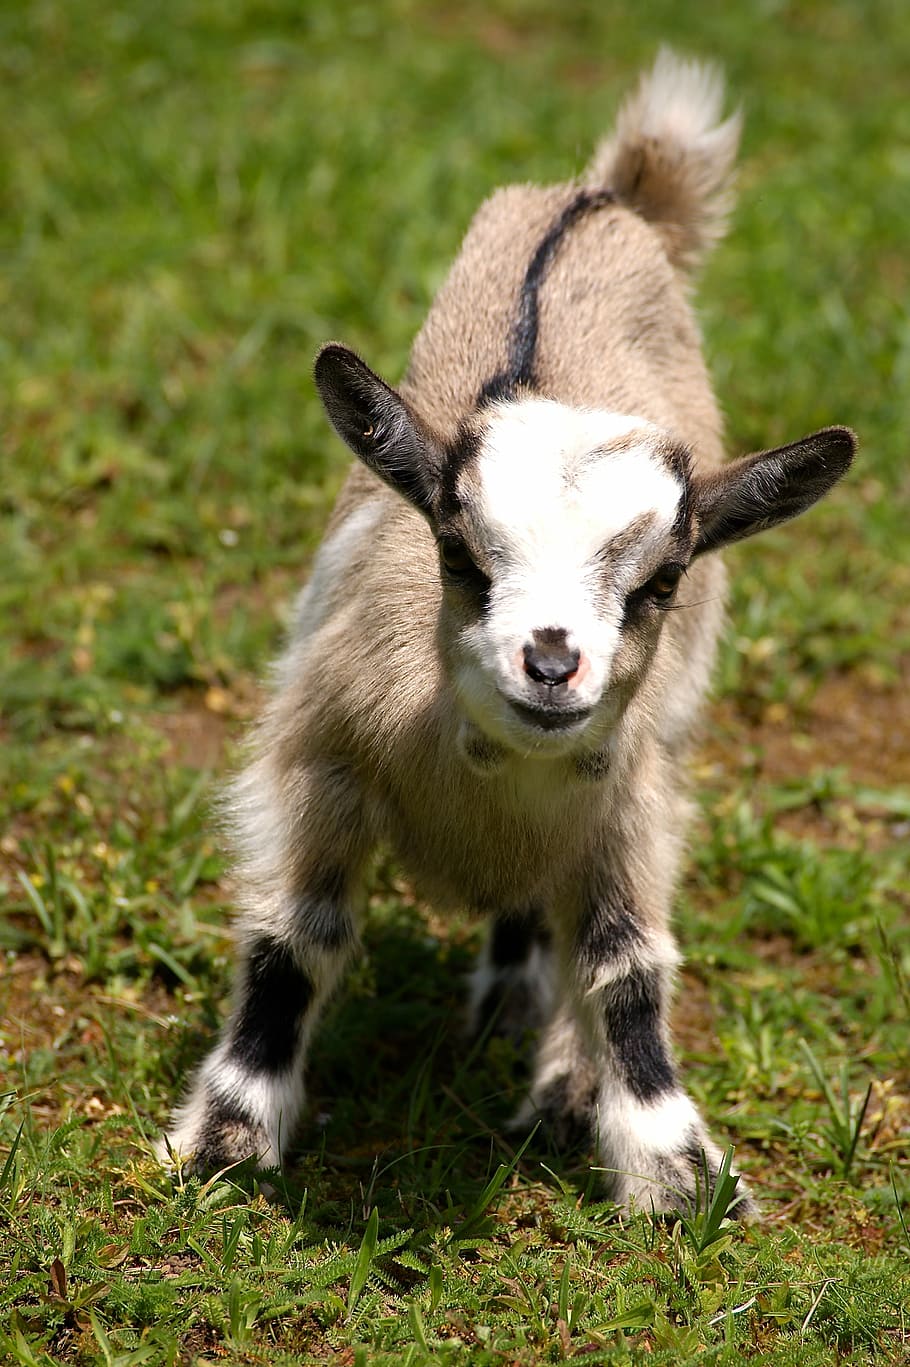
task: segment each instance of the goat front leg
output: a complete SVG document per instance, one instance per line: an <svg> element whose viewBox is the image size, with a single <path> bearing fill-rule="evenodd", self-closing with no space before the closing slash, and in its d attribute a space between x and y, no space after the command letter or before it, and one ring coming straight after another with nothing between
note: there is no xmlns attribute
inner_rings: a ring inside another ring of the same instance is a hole
<svg viewBox="0 0 910 1367"><path fill-rule="evenodd" d="M532 1103L556 1133L588 1133L610 1178L614 1198L623 1208L657 1212L690 1211L710 1198L723 1155L709 1137L698 1110L680 1084L670 1042L669 1015L673 973L679 957L668 929L645 922L630 892L616 878L606 878L584 898L584 910L574 923L574 935L561 934L562 1001L540 1046ZM754 1203L740 1177L733 1214L742 1219L755 1214Z"/></svg>
<svg viewBox="0 0 910 1367"><path fill-rule="evenodd" d="M492 1035L507 1038L519 1047L530 1032L538 1030L550 1017L554 992L551 938L538 910L531 908L516 914L497 913L492 919L485 942L471 976L468 1009L468 1031L474 1037L488 1030Z"/></svg>
<svg viewBox="0 0 910 1367"><path fill-rule="evenodd" d="M183 1161L191 1171L209 1172L252 1157L260 1167L278 1166L294 1137L304 1100L304 1066L309 1039L323 1007L358 944L350 893L364 842L355 795L338 770L297 776L280 785L260 762L238 783L235 815L241 842L245 846L246 908L237 925L239 959L233 1005L215 1047L198 1069L186 1100L176 1108L166 1137L157 1148L162 1161Z"/></svg>

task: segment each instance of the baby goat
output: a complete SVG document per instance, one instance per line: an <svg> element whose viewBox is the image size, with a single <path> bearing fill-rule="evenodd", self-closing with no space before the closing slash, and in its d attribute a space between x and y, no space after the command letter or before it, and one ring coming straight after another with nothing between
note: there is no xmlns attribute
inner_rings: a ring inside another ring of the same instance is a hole
<svg viewBox="0 0 910 1367"><path fill-rule="evenodd" d="M691 1207L702 1174L715 1175L721 1156L678 1078L667 1025L677 953L669 922L687 815L682 768L723 620L724 570L714 550L800 514L831 488L851 464L854 437L839 426L723 465L721 426L688 300L689 273L723 229L740 121L719 122L723 87L717 73L664 52L620 112L616 129L578 182L500 189L482 207L414 345L406 378L393 390L345 346L327 344L316 359L317 389L335 429L359 458L341 495L306 588L248 766L232 789L231 812L244 888L237 997L217 1045L202 1065L163 1146L206 1171L250 1157L277 1165L293 1138L304 1099L304 1055L322 1007L356 948L361 873L377 841L389 842L427 898L493 916L473 988L475 1021L525 1006L540 1035L535 1073L524 1115L594 1143L621 1205L661 1211ZM740 1215L754 1207L741 1182Z"/></svg>

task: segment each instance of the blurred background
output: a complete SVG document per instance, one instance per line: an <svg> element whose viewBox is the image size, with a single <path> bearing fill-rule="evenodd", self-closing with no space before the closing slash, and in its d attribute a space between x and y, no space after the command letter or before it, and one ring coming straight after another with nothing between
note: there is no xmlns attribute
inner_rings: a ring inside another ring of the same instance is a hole
<svg viewBox="0 0 910 1367"><path fill-rule="evenodd" d="M393 380L476 205L501 181L562 178L580 169L638 70L663 42L721 63L746 118L738 206L727 243L711 259L699 292L700 314L733 451L781 443L825 422L846 422L858 429L862 454L851 483L810 520L738 554L737 632L756 648L725 658L723 685L769 686L786 652L779 690L792 698L793 675L857 664L888 675L908 639L907 422L910 385L907 224L910 219L910 26L898 0L746 3L720 7L502 0L493 3L250 3L36 0L0 14L3 154L0 182L2 449L2 688L17 736L58 724L106 727L135 688L138 701L181 686L232 688L236 674L259 670L275 638L274 613L298 579L346 462L313 397L311 358L325 338L344 338Z"/></svg>

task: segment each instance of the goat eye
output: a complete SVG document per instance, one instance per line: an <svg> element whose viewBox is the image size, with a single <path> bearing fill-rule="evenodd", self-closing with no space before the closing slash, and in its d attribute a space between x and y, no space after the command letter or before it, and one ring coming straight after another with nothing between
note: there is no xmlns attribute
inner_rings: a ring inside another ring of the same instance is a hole
<svg viewBox="0 0 910 1367"><path fill-rule="evenodd" d="M658 602L666 602L674 595L682 575L684 567L679 565L669 564L660 568L644 586L646 593Z"/></svg>
<svg viewBox="0 0 910 1367"><path fill-rule="evenodd" d="M457 584L459 588L470 591L482 604L486 602L491 583L489 577L476 563L462 541L457 538L441 538L439 542L440 557L444 573L450 582Z"/></svg>
<svg viewBox="0 0 910 1367"><path fill-rule="evenodd" d="M452 575L456 577L466 577L475 575L479 573L478 568L463 542L453 538L446 538L439 542L441 559L444 567Z"/></svg>

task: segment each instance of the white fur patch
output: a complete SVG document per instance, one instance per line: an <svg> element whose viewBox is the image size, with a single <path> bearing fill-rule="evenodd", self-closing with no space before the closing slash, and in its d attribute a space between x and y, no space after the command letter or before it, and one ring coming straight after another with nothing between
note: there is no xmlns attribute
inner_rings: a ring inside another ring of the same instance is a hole
<svg viewBox="0 0 910 1367"><path fill-rule="evenodd" d="M545 557L550 566L557 558L576 566L589 560L640 515L654 513L658 532L665 533L673 523L682 491L679 482L655 452L655 444L667 435L642 418L603 411L576 409L544 398L500 404L489 423L477 465L482 502L479 510L493 544L500 535L505 555L531 570Z"/></svg>
<svg viewBox="0 0 910 1367"><path fill-rule="evenodd" d="M637 96L627 106L625 117L628 122L633 109L638 131L647 138L673 143L705 153L730 140L735 144L739 131L739 119L735 116L725 124L720 124L724 93L723 72L713 64L682 59L667 48L662 48L651 71L643 74Z"/></svg>
<svg viewBox="0 0 910 1367"><path fill-rule="evenodd" d="M276 1149L282 1116L287 1116L286 1125L294 1122L302 1101L303 1086L302 1071L296 1062L280 1073L253 1072L224 1054L219 1047L205 1062L202 1078L211 1085L219 1096L237 1100L248 1114L266 1130Z"/></svg>
<svg viewBox="0 0 910 1367"><path fill-rule="evenodd" d="M599 1128L609 1137L610 1148L615 1151L625 1149L631 1156L642 1149L649 1154L674 1154L680 1151L693 1131L701 1131L701 1121L693 1102L683 1091L674 1091L650 1103L641 1103L612 1079L599 1098L598 1111Z"/></svg>
<svg viewBox="0 0 910 1367"><path fill-rule="evenodd" d="M226 795L224 806L249 880L263 884L280 886L290 841L292 815L278 787L270 757L266 755L251 764L234 779Z"/></svg>
<svg viewBox="0 0 910 1367"><path fill-rule="evenodd" d="M166 1136L154 1147L161 1162L170 1164L169 1147L178 1158L188 1159L196 1152L203 1134L211 1119L209 1088L220 1098L237 1101L254 1124L260 1125L268 1138L268 1147L256 1156L263 1167L277 1164L293 1133L304 1099L303 1073L299 1062L285 1072L278 1074L254 1074L230 1058L223 1041L205 1060L195 1079L189 1096L175 1111Z"/></svg>
<svg viewBox="0 0 910 1367"><path fill-rule="evenodd" d="M512 748L549 756L575 750L590 712L602 702L619 642L626 594L639 587L674 524L683 488L661 454L669 436L642 418L603 411L575 409L545 398L502 403L491 412L475 464L469 467L460 487L479 554L492 579L487 610L464 630L456 677L461 702L471 719L488 735ZM524 667L524 649L538 631L557 628L565 633L567 650L578 650L580 666L569 682L566 705L580 720L544 734L516 716L513 706L540 702ZM601 737L618 719L606 698L596 720ZM641 519L642 527L619 549L615 539Z"/></svg>
<svg viewBox="0 0 910 1367"><path fill-rule="evenodd" d="M572 1072L586 1056L585 1046L576 1021L570 1009L564 1004L557 1012L542 1038L536 1062L533 1093L538 1096L543 1095L549 1086Z"/></svg>
<svg viewBox="0 0 910 1367"><path fill-rule="evenodd" d="M698 1198L701 1177L688 1152L693 1144L705 1149L711 1167L716 1169L721 1157L719 1149L705 1134L703 1123L695 1105L683 1091L675 1091L648 1104L639 1102L614 1080L602 1088L597 1110L598 1150L606 1171L612 1175L612 1195L621 1205L647 1212L685 1208Z"/></svg>

